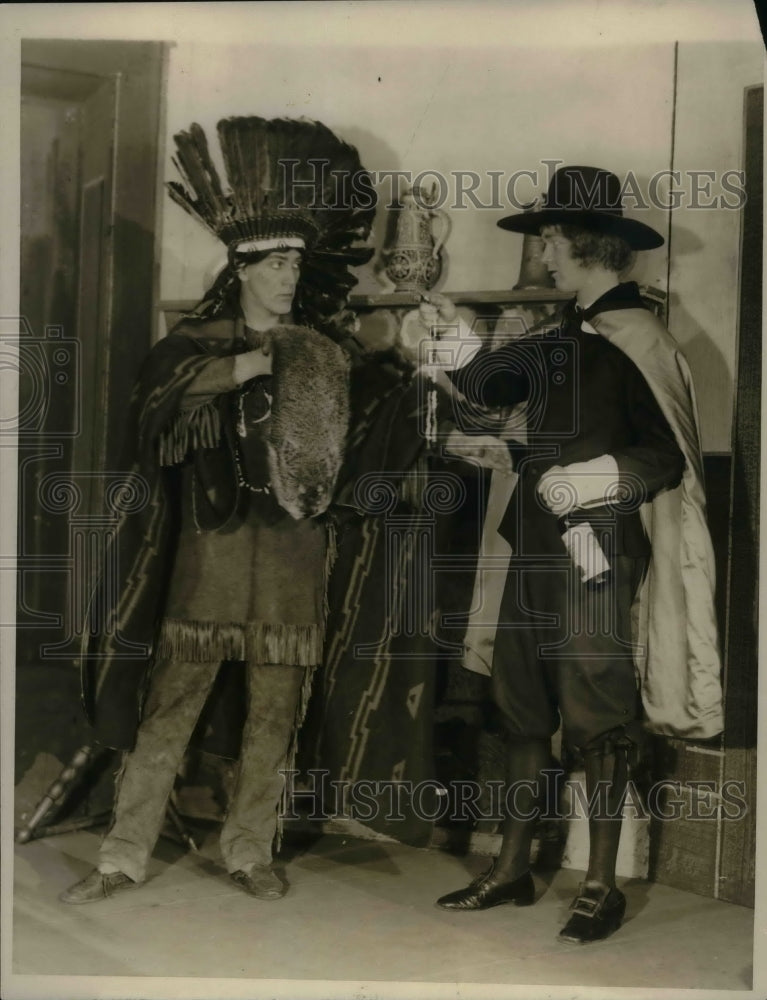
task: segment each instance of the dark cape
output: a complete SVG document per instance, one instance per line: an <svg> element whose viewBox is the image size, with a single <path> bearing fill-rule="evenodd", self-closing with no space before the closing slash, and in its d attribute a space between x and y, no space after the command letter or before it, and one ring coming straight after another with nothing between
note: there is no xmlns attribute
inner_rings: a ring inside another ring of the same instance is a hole
<svg viewBox="0 0 767 1000"><path fill-rule="evenodd" d="M428 844L440 802L435 796L434 712L439 660L452 650L458 656L461 646L452 646L439 624L440 600L439 579L425 583L425 572L444 549L457 508L452 498L458 487L455 473L428 447L425 439L427 383L374 360L352 372L352 428L343 486L336 500L341 519L337 541L337 557L329 580L327 628L323 669L317 677L299 761L317 770L309 787L325 789L325 815L348 815L373 829L407 843Z"/></svg>
<svg viewBox="0 0 767 1000"><path fill-rule="evenodd" d="M105 566L96 583L88 609L81 664L82 698L97 743L123 751L133 747L152 659L152 651L168 587L178 526L179 485L177 468L161 465L160 450L165 432L172 425L185 391L211 358L234 353L235 346L231 337L203 339L172 332L157 344L144 362L131 398L125 423L126 459L121 465L125 472L125 489L113 497L109 513L117 524L106 553ZM216 422L213 416L207 426L196 426L196 446L214 449L219 445ZM215 324L222 327L232 328L231 320Z"/></svg>

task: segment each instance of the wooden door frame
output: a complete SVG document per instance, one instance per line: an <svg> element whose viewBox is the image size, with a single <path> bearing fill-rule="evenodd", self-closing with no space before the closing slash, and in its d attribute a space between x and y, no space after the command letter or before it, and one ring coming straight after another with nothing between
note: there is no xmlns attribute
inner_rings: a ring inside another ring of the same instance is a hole
<svg viewBox="0 0 767 1000"><path fill-rule="evenodd" d="M115 227L111 267L124 278L138 271L134 249L139 228L151 234L151 242L146 243L147 260L140 278L142 289L148 283L152 293L138 318L136 314L136 300L130 293L111 301L108 346L110 356L107 393L108 429L102 459L106 467L116 468L120 449L121 424L114 414L122 416L139 364L155 340L159 295L159 279L166 116L167 74L169 43L154 42L96 41L31 39L21 42L22 83L45 88L45 70L71 74L73 96L86 96L98 89L106 78L116 79L122 111L131 103L140 104L146 119L139 124L129 122L117 130L114 158L115 182ZM58 89L52 96L60 96Z"/></svg>
<svg viewBox="0 0 767 1000"><path fill-rule="evenodd" d="M762 271L764 86L747 87L744 96L744 158L746 198L742 219L739 287L739 306L732 450L729 561L725 640L725 718L723 780L743 789L747 812L741 821L722 823L717 864L719 898L746 905L754 906L757 790L757 711L758 665L760 450L762 349Z"/></svg>
<svg viewBox="0 0 767 1000"><path fill-rule="evenodd" d="M157 312L165 146L168 43L123 41L21 40L22 94L81 102L111 78L119 89L120 125L116 132L114 166L116 175L113 231L110 235L115 280L102 347L108 353L105 384L104 441L94 474L120 474L125 412L138 369L153 342ZM17 635L16 714L17 781L28 777L36 785L24 795L39 798L75 749L90 739L85 717L78 712L79 684L74 667L80 647L75 627L67 628L66 601L78 571L75 551L66 547L66 521L76 515L63 513L55 529L62 536L62 553L55 556L48 541L42 553L18 553L17 572L35 578L56 577L43 565L57 559L64 571L34 609L62 619L62 626L28 627L20 613ZM113 794L110 772L72 807L91 815L109 807ZM19 426L19 438L45 458L43 445L50 439L56 447L55 433L36 439L34 428ZM71 469L66 460L66 449L59 443L57 474L64 478ZM65 336L80 336L75 320ZM49 644L61 646L61 652L42 653ZM33 330L32 337L45 337L46 330ZM41 507L24 513L35 516Z"/></svg>

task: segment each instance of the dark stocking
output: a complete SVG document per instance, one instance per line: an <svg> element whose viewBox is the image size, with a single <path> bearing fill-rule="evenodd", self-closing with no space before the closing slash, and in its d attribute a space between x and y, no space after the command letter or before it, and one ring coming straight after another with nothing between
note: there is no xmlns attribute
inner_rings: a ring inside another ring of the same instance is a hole
<svg viewBox="0 0 767 1000"><path fill-rule="evenodd" d="M610 888L615 887L615 871L621 828L621 812L627 786L628 772L626 748L619 744L608 742L600 750L584 751L586 790L589 804L595 796L589 817L590 851L586 882L596 882Z"/></svg>
<svg viewBox="0 0 767 1000"><path fill-rule="evenodd" d="M519 877L529 869L531 844L546 786L543 771L550 767L551 759L550 740L510 741L507 748L506 772L507 790L507 809L502 832L502 845L494 867L493 879L502 882L511 881Z"/></svg>

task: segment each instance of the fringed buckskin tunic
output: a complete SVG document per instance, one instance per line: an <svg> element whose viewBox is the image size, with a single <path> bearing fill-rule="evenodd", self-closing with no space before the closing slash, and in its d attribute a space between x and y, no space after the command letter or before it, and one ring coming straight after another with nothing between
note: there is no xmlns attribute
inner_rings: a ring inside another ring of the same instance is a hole
<svg viewBox="0 0 767 1000"><path fill-rule="evenodd" d="M267 375L253 380L245 389L233 392L233 357L215 360L197 377L184 398L182 411L169 433L170 444L200 437L211 406L228 408L223 415L233 460L232 470L237 474L236 502L224 502L225 487L214 480L217 455L210 460L205 450L182 465L181 526L157 655L187 660L243 660L253 663L281 663L312 667L321 661L322 649L326 532L323 524L314 519L295 520L279 506L270 490L266 449L271 419L272 377ZM205 529L214 510L222 523L212 531ZM259 337L245 328L247 346L254 347ZM230 398L215 397L221 388L228 388Z"/></svg>
<svg viewBox="0 0 767 1000"><path fill-rule="evenodd" d="M199 660L241 660L311 667L322 661L328 559L327 528L323 518L294 518L280 507L268 488L266 445L270 416L271 376L262 377L237 390L233 378L234 356L256 345L259 336L245 329L242 319L226 318L177 328L154 347L141 371L126 421L126 438L132 445L131 479L146 501L122 513L112 549L112 572L103 574L92 599L82 669L83 699L98 742L119 749L132 748L153 662L158 659ZM247 424L247 436L238 433Z"/></svg>

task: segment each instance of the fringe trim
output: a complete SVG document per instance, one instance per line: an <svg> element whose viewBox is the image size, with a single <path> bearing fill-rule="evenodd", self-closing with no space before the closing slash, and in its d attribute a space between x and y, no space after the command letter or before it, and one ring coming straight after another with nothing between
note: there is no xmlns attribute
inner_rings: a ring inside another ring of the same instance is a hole
<svg viewBox="0 0 767 1000"><path fill-rule="evenodd" d="M324 572L323 609L323 626L326 624L329 613L329 602L328 598L330 578L338 553L337 544L337 530L336 526L332 521L328 521L326 525L326 548Z"/></svg>
<svg viewBox="0 0 767 1000"><path fill-rule="evenodd" d="M298 625L261 622L250 622L245 624L165 619L160 627L156 655L162 659L176 659L189 662L213 662L219 660L243 660L253 663L283 664L310 667L317 665L322 659L324 624Z"/></svg>
<svg viewBox="0 0 767 1000"><path fill-rule="evenodd" d="M213 402L207 402L190 411L177 414L169 426L159 436L159 461L161 466L168 466L181 463L189 451L202 448L215 448L219 444L221 433L221 423L219 411Z"/></svg>

